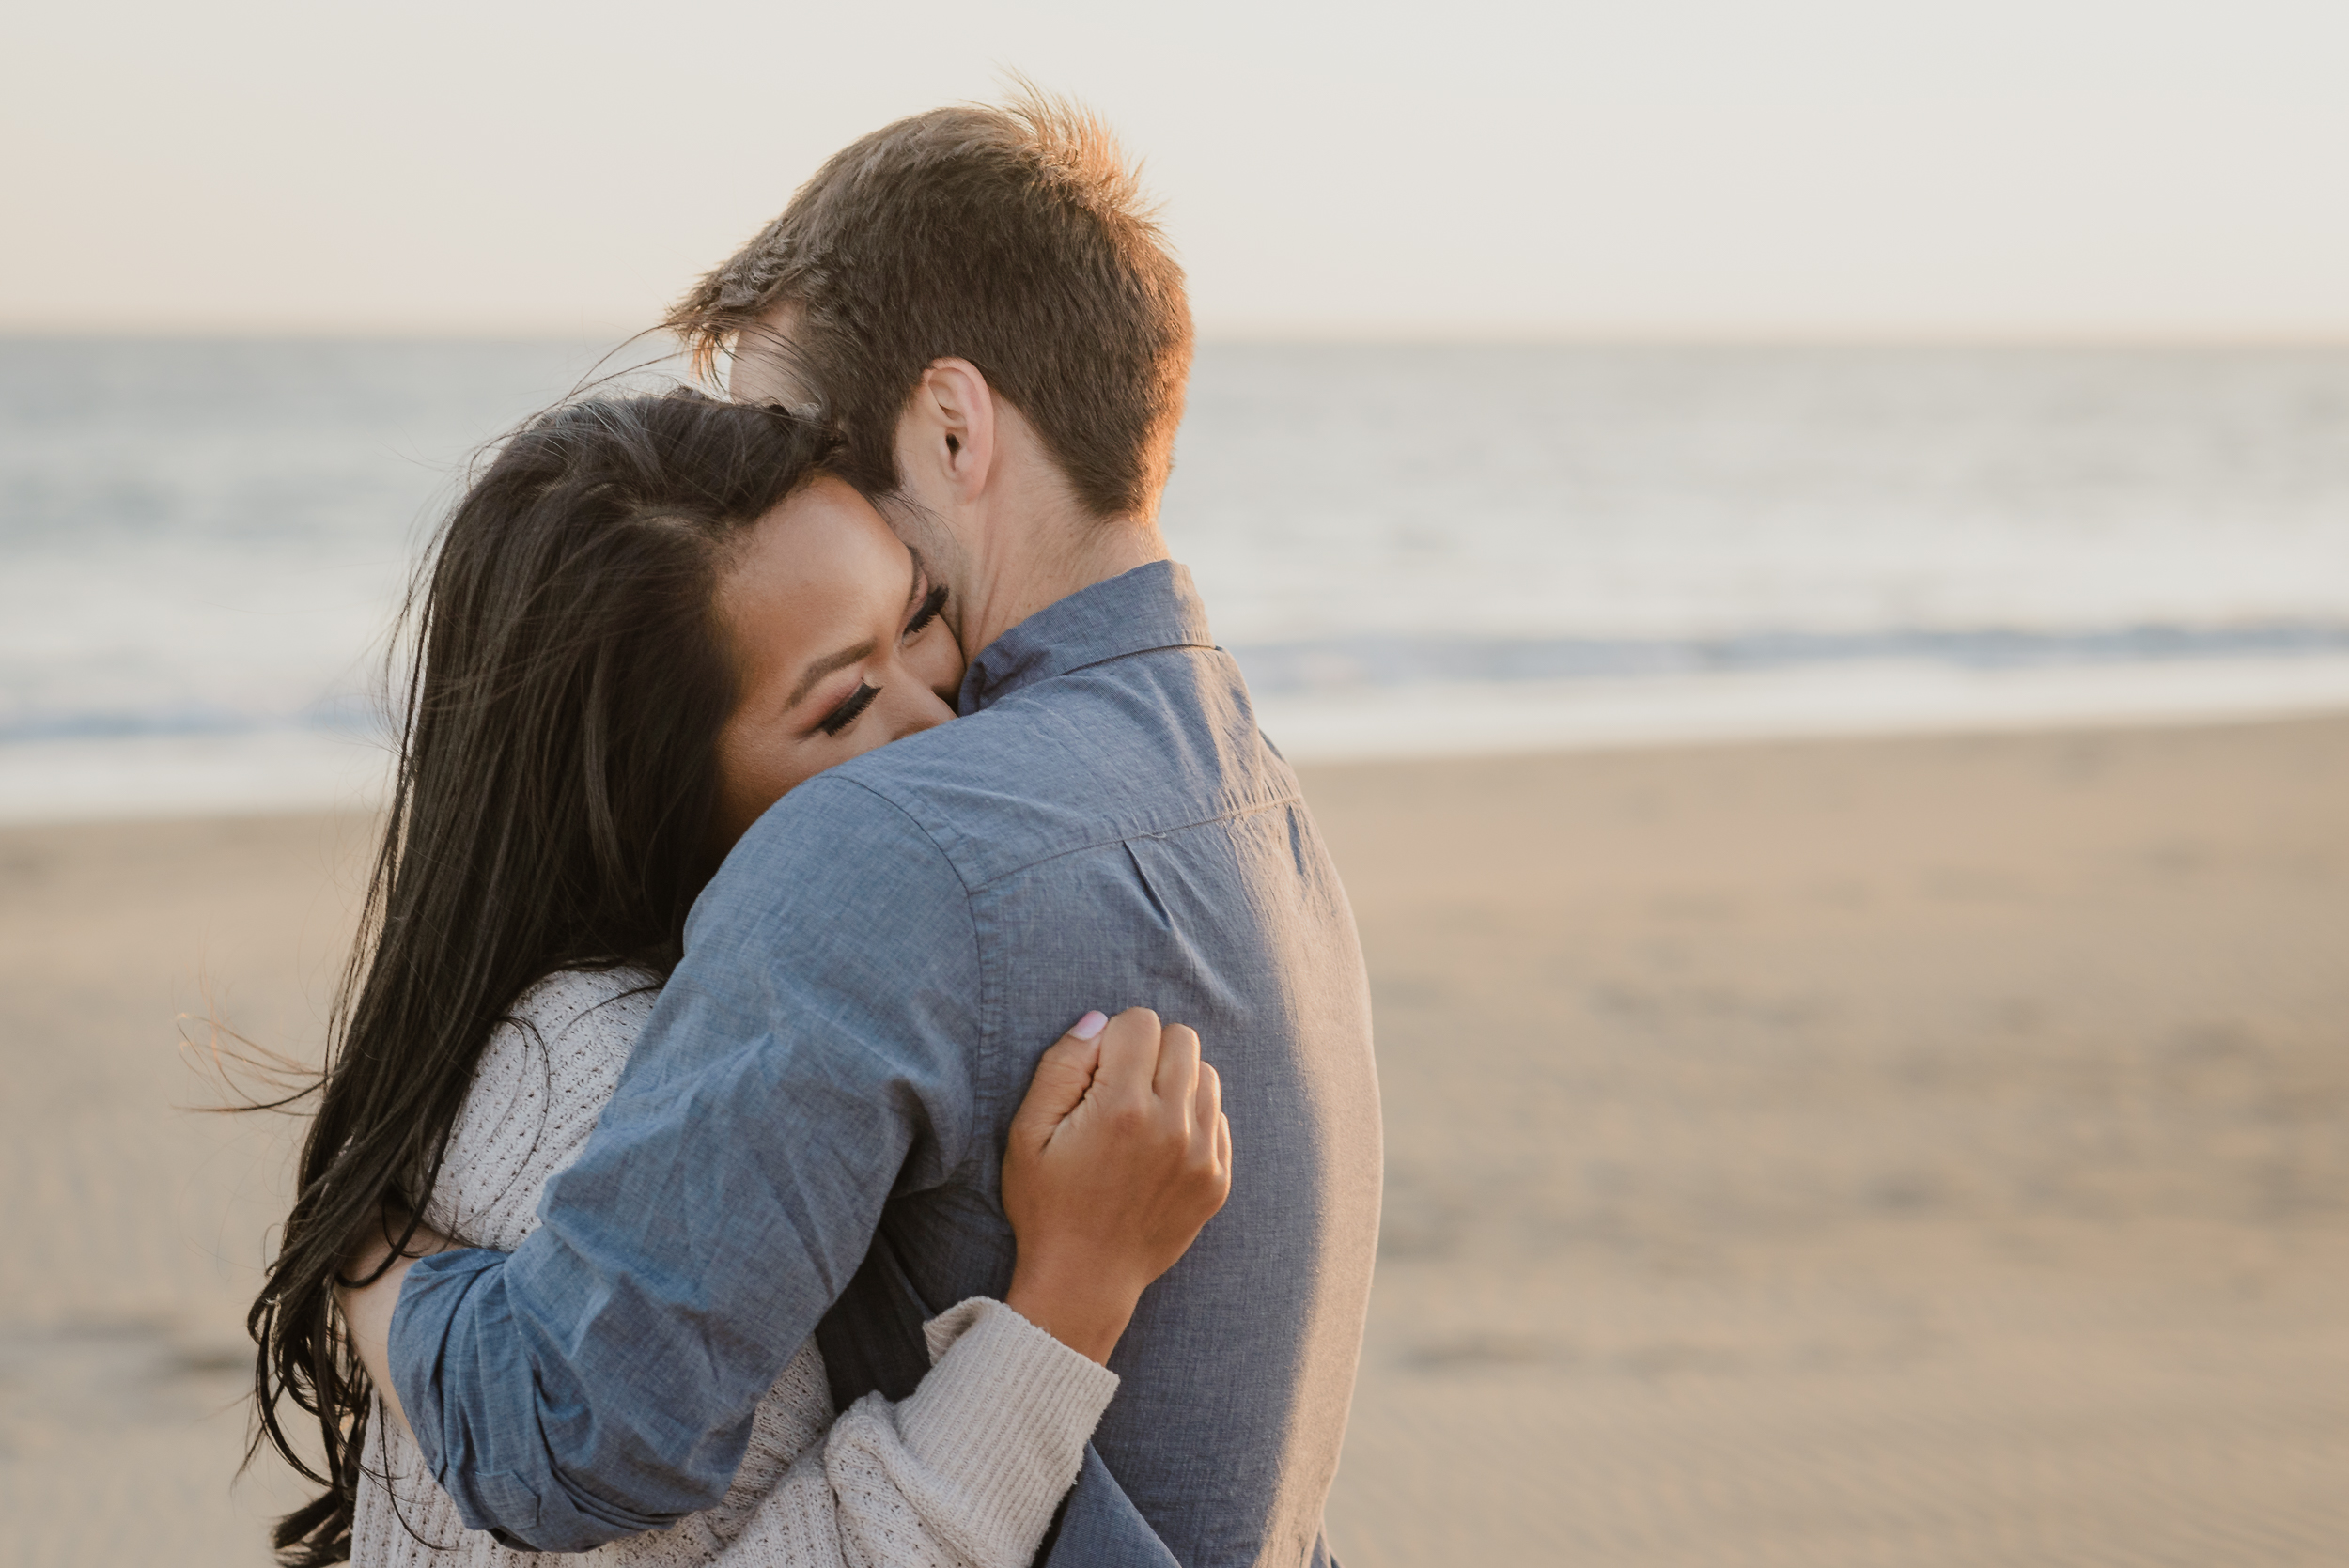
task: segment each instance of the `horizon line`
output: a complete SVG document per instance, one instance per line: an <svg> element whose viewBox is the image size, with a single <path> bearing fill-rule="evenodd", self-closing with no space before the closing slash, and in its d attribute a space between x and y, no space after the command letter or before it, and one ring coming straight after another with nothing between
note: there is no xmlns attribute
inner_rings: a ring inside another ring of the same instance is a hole
<svg viewBox="0 0 2349 1568"><path fill-rule="evenodd" d="M1234 347L1885 349L2349 349L2349 323L2296 330L2171 328L1857 329L1839 327L1785 328L1585 326L1543 325L1517 329L1483 325L1398 327L1315 325L1202 330L1196 336L1200 348ZM0 321L0 343L526 344L622 347L640 338L661 338L661 328L560 330L550 325L507 329L447 326L284 324L243 326L210 324L136 326L40 325Z"/></svg>

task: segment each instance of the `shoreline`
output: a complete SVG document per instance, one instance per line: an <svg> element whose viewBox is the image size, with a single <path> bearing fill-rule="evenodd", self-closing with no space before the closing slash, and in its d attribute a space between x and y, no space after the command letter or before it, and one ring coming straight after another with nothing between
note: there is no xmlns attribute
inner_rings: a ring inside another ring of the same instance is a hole
<svg viewBox="0 0 2349 1568"><path fill-rule="evenodd" d="M1914 663L1858 662L1823 668L1549 681L1417 684L1257 697L1261 725L1293 764L1312 767L1439 757L1478 758L1869 739L2243 725L2349 714L2349 658L2291 657L1995 671ZM0 828L378 810L392 755L384 742L335 730L281 727L243 732L58 738L0 743Z"/></svg>

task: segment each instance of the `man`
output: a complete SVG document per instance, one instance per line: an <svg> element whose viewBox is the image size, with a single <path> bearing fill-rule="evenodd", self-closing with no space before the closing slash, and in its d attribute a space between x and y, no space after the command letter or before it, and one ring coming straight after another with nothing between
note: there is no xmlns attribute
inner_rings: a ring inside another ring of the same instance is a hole
<svg viewBox="0 0 2349 1568"><path fill-rule="evenodd" d="M537 1549L579 1550L714 1503L739 1462L755 1400L852 1281L822 1340L839 1398L907 1380L909 1324L966 1296L1003 1292L1014 1256L997 1185L1005 1125L1039 1053L1084 1009L1143 1005L1197 1028L1222 1074L1240 1172L1230 1205L1142 1303L1112 1362L1124 1380L1047 1554L1059 1563L1304 1564L1327 1560L1319 1529L1350 1397L1375 1246L1380 1156L1366 987L1349 910L1288 769L1258 735L1244 686L1156 527L1191 348L1184 287L1114 146L1090 117L1034 99L1008 110L940 110L877 132L832 158L773 225L681 304L673 324L706 351L732 345L738 394L823 401L849 439L848 471L924 557L972 660L955 722L872 753L801 786L749 831L693 911L687 950L583 1157L548 1188L542 1228L515 1254L453 1250L409 1269L389 1331L393 1380L426 1454L469 1524Z"/></svg>

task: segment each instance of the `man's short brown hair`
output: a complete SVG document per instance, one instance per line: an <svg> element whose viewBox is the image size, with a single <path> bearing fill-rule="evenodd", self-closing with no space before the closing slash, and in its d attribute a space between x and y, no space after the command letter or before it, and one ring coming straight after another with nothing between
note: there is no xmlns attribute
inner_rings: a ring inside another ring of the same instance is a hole
<svg viewBox="0 0 2349 1568"><path fill-rule="evenodd" d="M1040 434L1086 509L1097 516L1151 516L1167 475L1190 360L1193 336L1184 283L1130 166L1104 125L1088 112L1028 89L1006 108L948 107L902 120L858 140L829 160L761 234L696 286L668 318L704 364L772 309L793 308L792 356L847 440L846 476L877 494L895 489L894 428L926 366L941 356L969 359Z"/></svg>

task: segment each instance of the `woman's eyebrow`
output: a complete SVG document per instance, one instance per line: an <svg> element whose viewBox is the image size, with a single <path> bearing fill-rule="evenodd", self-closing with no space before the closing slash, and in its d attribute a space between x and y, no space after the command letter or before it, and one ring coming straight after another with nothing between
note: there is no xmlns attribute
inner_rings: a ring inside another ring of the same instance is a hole
<svg viewBox="0 0 2349 1568"><path fill-rule="evenodd" d="M848 648L818 658L808 664L786 705L786 709L795 707L805 698L816 684L828 675L869 658L875 650L876 643L871 639Z"/></svg>

